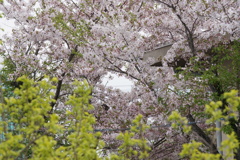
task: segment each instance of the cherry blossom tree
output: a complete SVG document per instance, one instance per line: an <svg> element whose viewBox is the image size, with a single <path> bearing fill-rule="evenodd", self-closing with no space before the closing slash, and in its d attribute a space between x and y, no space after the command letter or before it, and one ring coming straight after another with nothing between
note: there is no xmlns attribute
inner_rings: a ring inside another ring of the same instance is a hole
<svg viewBox="0 0 240 160"><path fill-rule="evenodd" d="M26 75L36 81L42 80L45 74L60 79L55 84L56 88L54 98L57 102L51 103L51 112L56 114L72 108L65 103L67 96L73 92L74 87L70 84L74 79L85 80L93 87L91 103L95 106L94 114L97 120L96 128L101 129L109 128L113 129L122 128L128 128L132 119L138 114L142 114L146 123L151 123L152 125L167 124L167 117L171 111L178 110L191 121L204 121L205 117L201 113L204 108L204 102L209 100L212 93L208 84L208 78L201 80L195 77L182 74L176 75L173 68L178 60L183 59L186 63L186 73L192 73L194 64L201 62L208 63L212 56L211 49L219 45L228 45L239 39L240 29L239 31L240 3L235 0L197 0L193 1L187 0L134 0L121 0L117 1L107 0L44 0L40 1L32 0L19 1L5 0L0 7L6 18L15 20L16 28L10 33L1 38L5 41L1 47L1 51L6 63L11 65L12 72L7 79L13 82L21 75ZM152 151L150 155L151 159L162 159L169 156L178 157L178 153L181 149L181 144L187 142L193 138L202 140L208 150L214 153L218 153L211 137L206 134L204 124L193 124L193 132L190 136L167 128L159 127L153 128L144 136L151 143ZM135 83L131 92L126 93L113 88L104 86L102 82L103 77L109 72L120 76L124 76ZM163 59L163 67L152 67L153 59L142 60L144 53L166 43L173 45ZM114 150L118 146L117 142L112 140L117 133L107 132L103 135L107 145L106 149ZM64 121L64 113L61 117Z"/></svg>

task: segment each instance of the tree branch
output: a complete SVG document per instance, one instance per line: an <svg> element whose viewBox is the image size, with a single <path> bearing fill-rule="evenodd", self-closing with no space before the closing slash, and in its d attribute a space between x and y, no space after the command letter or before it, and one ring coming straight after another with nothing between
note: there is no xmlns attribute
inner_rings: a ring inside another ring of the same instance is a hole
<svg viewBox="0 0 240 160"><path fill-rule="evenodd" d="M55 100L56 101L51 103L51 108L52 106L50 113L54 112L53 111L53 108L56 103L56 102L60 96L61 89L63 81L63 79L62 79L58 81L57 87L54 98ZM72 61L75 55L74 53L71 53L68 60L70 63ZM67 72L65 72L61 74L61 77L64 77L65 76ZM76 45L74 49L75 52L77 52L77 49L78 45Z"/></svg>
<svg viewBox="0 0 240 160"><path fill-rule="evenodd" d="M192 129L195 133L199 134L197 135L203 139L203 143L210 148L211 153L215 154L219 154L219 153L217 149L217 148L208 135L206 135L203 131L196 123L192 123ZM189 115L188 113L187 118L190 122L195 122L195 120L190 113Z"/></svg>

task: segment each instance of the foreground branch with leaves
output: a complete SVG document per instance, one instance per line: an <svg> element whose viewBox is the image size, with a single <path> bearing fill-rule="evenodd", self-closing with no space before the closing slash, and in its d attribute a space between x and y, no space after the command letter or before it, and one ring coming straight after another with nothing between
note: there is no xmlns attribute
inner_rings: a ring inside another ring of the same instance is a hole
<svg viewBox="0 0 240 160"><path fill-rule="evenodd" d="M221 142L221 147L218 149L223 152L223 155L217 154L206 153L202 152L200 148L203 144L194 140L187 144L183 144L183 149L179 155L183 158L189 158L192 160L210 160L227 159L231 159L237 156L240 143L239 138L235 132L230 126L232 120L238 120L238 113L240 105L240 98L237 90L233 90L230 92L226 92L223 96L224 100L226 100L227 104L223 109L221 109L223 105L223 101L212 102L208 105L205 106L205 112L209 118L206 122L208 124L213 124L217 121L221 120L222 124L222 128L211 127L207 129L215 131L219 130L222 131L226 134L227 138ZM182 129L184 133L188 134L191 130L191 126L188 125L188 120L184 117L182 117L178 111L174 111L169 117L169 119L172 123L172 127L176 129Z"/></svg>
<svg viewBox="0 0 240 160"><path fill-rule="evenodd" d="M73 84L75 88L73 95L69 96L69 100L65 104L72 106L72 109L67 111L65 121L62 121L60 117L55 113L51 113L51 103L55 101L53 92L56 88L50 83L56 83L57 79L45 77L43 81L35 82L25 77L20 77L17 82L22 82L22 85L18 88L14 90L14 96L9 98L5 98L5 102L1 104L0 112L1 114L0 129L2 136L0 147L0 159L34 159L38 160L75 159L87 160L96 159L133 159L131 158L143 159L147 157L149 148L146 141L142 136L138 139L134 138L137 134L141 135L145 131L147 127L141 123L142 116L137 116L133 123L130 131L121 134L116 138L123 143L114 154L106 157L102 156L102 150L104 146L104 143L101 139L101 133L94 131L93 126L95 123L95 117L90 112L94 107L89 102L91 89L86 82L81 82L75 81Z"/></svg>

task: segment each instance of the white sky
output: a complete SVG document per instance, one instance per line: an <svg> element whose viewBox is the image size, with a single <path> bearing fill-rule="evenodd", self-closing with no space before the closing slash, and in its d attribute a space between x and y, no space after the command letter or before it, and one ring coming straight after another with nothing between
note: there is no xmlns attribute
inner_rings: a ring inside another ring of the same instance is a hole
<svg viewBox="0 0 240 160"><path fill-rule="evenodd" d="M117 77L119 76L112 74L108 74L103 80L103 84L107 86L113 86L111 87L119 89L126 92L132 91L131 90L131 88L133 84L131 81L123 77ZM0 40L2 35L3 37L3 34L8 33L10 34L15 25L13 20L8 20L4 18L0 18L0 28L3 29L4 29L4 31L0 30ZM110 80L108 77L109 77L109 75L110 75L114 78ZM0 62L1 64L2 60L0 57ZM1 66L0 64L0 68L1 70Z"/></svg>
<svg viewBox="0 0 240 160"><path fill-rule="evenodd" d="M4 29L4 31L0 30L0 36L1 36L5 33L11 33L11 32L15 25L14 24L14 20L8 20L5 18L0 18L0 28L3 29Z"/></svg>
<svg viewBox="0 0 240 160"><path fill-rule="evenodd" d="M133 84L132 82L124 77L117 77L119 76L112 74L111 74L107 75L103 80L103 84L107 86L111 86L113 87L121 90L127 92L131 91L131 88ZM110 75L114 78L110 80L108 79L109 75Z"/></svg>

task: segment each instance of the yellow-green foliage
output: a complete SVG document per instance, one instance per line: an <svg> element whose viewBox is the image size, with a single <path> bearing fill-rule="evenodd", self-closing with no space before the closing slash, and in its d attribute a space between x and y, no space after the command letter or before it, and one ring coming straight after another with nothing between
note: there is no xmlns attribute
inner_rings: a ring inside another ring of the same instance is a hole
<svg viewBox="0 0 240 160"><path fill-rule="evenodd" d="M223 111L219 108L224 104L220 101L216 102L212 102L208 105L206 105L206 109L205 111L206 113L211 115L211 118L207 120L207 123L213 123L218 120L223 120L225 121L221 121L226 125L229 124L229 119L233 119L237 120L239 103L240 101L240 97L238 97L236 96L238 92L237 90L233 90L230 92L224 93L223 97L225 98L227 103L228 103L228 106L225 106Z"/></svg>
<svg viewBox="0 0 240 160"><path fill-rule="evenodd" d="M142 120L142 115L138 115L134 121L133 119L133 124L130 130L130 132L126 131L125 133L120 133L117 139L123 141L122 145L118 148L118 156L116 155L112 155L111 158L113 160L130 160L134 158L136 158L140 160L142 159L146 159L149 155L148 154L148 150L149 152L150 148L147 144L147 143L142 134L144 133L144 131L149 127L143 123ZM134 138L134 135L135 137L137 132L140 136L138 139Z"/></svg>
<svg viewBox="0 0 240 160"><path fill-rule="evenodd" d="M41 138L41 132L45 134L49 134L54 133L48 128L51 124L57 128L57 124L52 121L52 117L58 117L53 113L48 121L43 117L49 117L48 113L51 109L50 104L55 101L52 99L53 93L50 91L55 88L51 85L46 80L36 83L24 77L22 77L17 80L23 82L23 83L20 89L15 89L14 93L15 97L5 98L5 103L0 105L0 110L2 121L0 121L0 130L4 136L0 145L0 159L15 159L19 157L28 157L29 152L33 144L37 139ZM14 130L10 131L8 130L10 129L14 123ZM48 81L54 81L53 79Z"/></svg>
<svg viewBox="0 0 240 160"><path fill-rule="evenodd" d="M2 135L0 146L0 159L8 160L19 159L46 160L88 160L107 159L110 157L113 159L125 159L137 156L140 160L146 158L150 149L142 135L147 128L141 121L142 117L138 116L133 122L133 125L130 132L121 133L118 138L119 140L124 141L118 150L118 154L111 156L105 157L101 157L101 150L104 146L104 143L101 139L101 133L95 132L92 126L95 122L95 117L88 112L95 108L90 104L89 104L91 89L86 82L74 82L75 91L73 95L69 96L69 100L65 103L73 108L66 113L67 120L63 123L57 114L51 112L52 108L50 104L56 100L53 99L55 87L50 83L54 83L58 80L56 78L50 79L46 77L41 82L35 82L24 77L22 77L17 80L22 83L21 87L13 92L15 97L5 98L5 103L0 105L0 112L1 116L0 127L0 131ZM65 138L65 142L61 145L58 138L66 132L69 133ZM137 132L140 137L138 138L133 138Z"/></svg>
<svg viewBox="0 0 240 160"><path fill-rule="evenodd" d="M88 86L86 82L77 82L77 81L73 84L77 87L73 95L69 97L69 101L66 103L72 106L73 106L72 111L67 111L67 115L72 118L67 122L70 126L69 129L73 132L67 137L71 145L67 147L62 147L60 148L62 152L67 152L66 157L65 155L64 159L84 159L82 160L100 159L98 153L97 155L97 150L103 148L104 144L103 142L99 140L101 135L99 132L94 134L92 126L95 122L95 119L93 115L89 114L89 112L88 111L93 109L94 108L91 104L90 106L89 102L91 90Z"/></svg>
<svg viewBox="0 0 240 160"><path fill-rule="evenodd" d="M187 157L191 159L192 160L219 160L221 159L221 155L220 154L204 153L199 150L199 147L203 144L199 142L197 142L193 140L192 142L187 144L183 144L183 148L180 154L181 157ZM223 159L228 159L234 157L234 153L236 152L239 147L239 143L236 136L235 135L233 131L230 135L227 135L227 139L223 141L222 141L220 150L225 152L224 153L222 156Z"/></svg>
<svg viewBox="0 0 240 160"><path fill-rule="evenodd" d="M222 141L220 149L222 151L224 151L224 155L207 153L204 153L199 150L199 148L202 144L202 143L194 141L190 143L186 144L183 145L183 148L180 154L181 157L187 157L192 160L220 160L220 158L227 159L234 157L234 153L236 152L239 147L239 142L235 133L231 132L231 133L227 134L227 139L223 141ZM224 127L224 125L228 125L231 119L233 119L237 120L237 114L240 102L240 97L238 97L238 92L235 90L230 91L232 92L224 93L223 97L226 99L227 104L228 105L224 106L224 110L219 107L222 107L223 103L222 101L215 102L211 102L211 103L205 106L205 113L209 115L210 118L205 122L208 123L214 123L217 121L221 120L222 121ZM175 122L171 125L175 128L182 127L186 127L187 122L186 118L181 116L177 111L175 111L170 115L169 120ZM213 130L218 130L220 129L214 127L210 129ZM184 132L188 132L189 130L184 129L183 128Z"/></svg>
<svg viewBox="0 0 240 160"><path fill-rule="evenodd" d="M199 142L197 142L193 140L191 143L187 144L183 144L183 148L180 154L181 157L188 157L192 160L217 160L221 158L220 154L215 154L205 153L201 153L203 152L199 151L199 147L203 144Z"/></svg>
<svg viewBox="0 0 240 160"><path fill-rule="evenodd" d="M192 126L188 125L188 121L186 117L182 117L178 111L173 111L169 117L168 118L169 121L172 122L171 127L173 127L175 129L182 128L185 133L187 133L191 131L191 127Z"/></svg>
<svg viewBox="0 0 240 160"><path fill-rule="evenodd" d="M221 148L219 148L223 151L225 151L225 153L223 157L225 158L223 159L228 159L233 157L234 156L233 153L235 153L239 147L239 141L238 141L236 136L234 132L231 132L233 133L227 135L227 139L225 140L221 143Z"/></svg>

